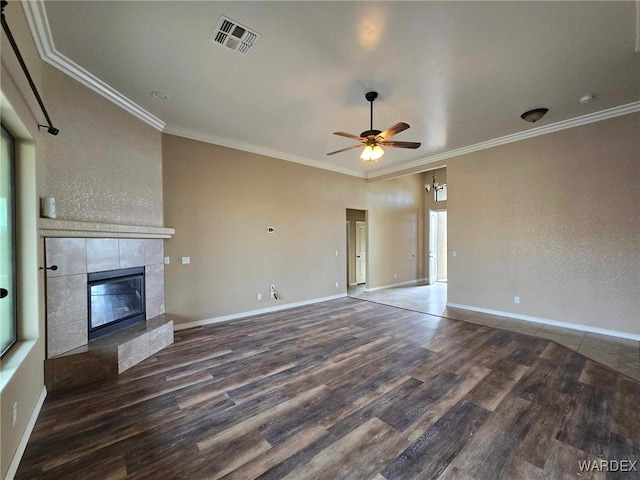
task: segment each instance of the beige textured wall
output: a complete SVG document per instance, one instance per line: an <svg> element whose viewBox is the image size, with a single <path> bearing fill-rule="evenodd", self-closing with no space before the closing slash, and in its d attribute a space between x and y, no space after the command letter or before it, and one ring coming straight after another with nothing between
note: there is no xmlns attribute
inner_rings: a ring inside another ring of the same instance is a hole
<svg viewBox="0 0 640 480"><path fill-rule="evenodd" d="M161 133L101 96L49 65L45 65L43 69L42 94L54 123L61 133L55 137L42 133L39 143L40 155L44 155L43 188L41 196L55 196L58 217L62 219L133 225L163 226Z"/></svg>
<svg viewBox="0 0 640 480"><path fill-rule="evenodd" d="M368 229L368 249L369 253L368 270L369 280L368 287L373 288L416 280L424 277L423 261L424 263L424 206L423 202L424 184L422 174L417 174L369 184L367 189ZM374 252L383 252L383 255L374 255Z"/></svg>
<svg viewBox="0 0 640 480"><path fill-rule="evenodd" d="M457 250L457 258L449 257L449 302L631 333L640 334L640 115L631 114L497 147L448 160L448 195L449 251ZM514 305L514 296L521 296L521 305Z"/></svg>
<svg viewBox="0 0 640 480"><path fill-rule="evenodd" d="M55 126L61 130L55 138L43 131L34 133L40 167L38 173L40 184L39 196L55 196L59 219L138 225L163 226L161 133L103 97L41 60L38 54L19 2L11 2L6 10L7 21ZM38 122L46 123L8 42L2 39L2 62L17 85Z"/></svg>
<svg viewBox="0 0 640 480"><path fill-rule="evenodd" d="M366 212L362 210L347 209L346 214L346 218L349 222L348 253L348 280L350 285L355 284L356 262L356 221L366 221Z"/></svg>
<svg viewBox="0 0 640 480"><path fill-rule="evenodd" d="M37 269L43 258L42 240L37 237L38 198L42 196L56 196L59 218L74 220L162 226L162 179L161 134L102 97L40 60L20 4L11 1L5 12L8 23L55 125L61 132L56 138L37 130L36 123L44 123L44 119L6 37L2 34L0 57L2 65L0 83L2 91L24 125L24 129L13 130L19 139L31 137L34 142L21 150L31 159L28 165L24 164L21 193L29 197L21 199L20 225L31 225L20 235L18 255L28 252L28 258L19 258L24 294L20 301L20 339L34 342L0 394L0 477L5 476L44 384L43 371L44 349L44 285ZM2 361L2 368L8 370L16 361L18 348L14 348ZM11 408L14 402L18 402L18 420L15 428L11 423Z"/></svg>
<svg viewBox="0 0 640 480"><path fill-rule="evenodd" d="M165 255L172 257L165 270L166 311L177 316L177 322L196 321L346 293L346 240L345 213L347 208L369 210L368 225L380 238L369 247L369 286L390 284L395 271L404 279L415 279L417 271L417 234L422 201L419 176L372 184L357 178L170 135L163 135L165 222L176 229L176 235L165 243ZM269 299L268 287L274 283L281 297L278 301ZM191 265L179 264L182 256L191 256ZM266 233L269 226L275 227L275 234ZM262 293L262 301L256 299L257 293Z"/></svg>
<svg viewBox="0 0 640 480"><path fill-rule="evenodd" d="M170 135L163 135L165 221L177 231L173 238L165 242L165 255L172 257L165 269L166 311L177 316L179 322L199 320L339 294L345 291L345 213L347 194L353 192L356 205L364 205L365 180ZM270 300L268 289L274 283L280 296L279 300ZM181 256L191 256L191 265L180 265ZM267 227L274 227L276 233L268 234ZM261 302L255 297L262 293Z"/></svg>

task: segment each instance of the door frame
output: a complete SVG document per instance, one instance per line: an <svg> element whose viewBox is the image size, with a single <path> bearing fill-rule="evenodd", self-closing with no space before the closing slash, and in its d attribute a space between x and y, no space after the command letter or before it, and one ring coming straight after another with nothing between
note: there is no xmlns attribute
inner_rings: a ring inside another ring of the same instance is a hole
<svg viewBox="0 0 640 480"><path fill-rule="evenodd" d="M429 285L436 283L438 280L438 249L439 245L438 240L438 234L437 221L438 213L443 212L448 212L447 208L434 209L430 208L428 211L428 232L426 245L427 255L426 253L427 265L426 280ZM432 235L435 235L434 241L435 247L435 269L434 267L435 272L431 273L430 251ZM431 225L431 215L432 213L436 214L436 227L432 232Z"/></svg>
<svg viewBox="0 0 640 480"><path fill-rule="evenodd" d="M428 216L428 228L427 251L427 283L431 285L437 282L437 210L429 209ZM432 221L435 215L435 222ZM435 228L432 226L435 225Z"/></svg>
<svg viewBox="0 0 640 480"><path fill-rule="evenodd" d="M351 273L350 248L351 236L350 229L351 221L346 219L346 256L345 254L346 262L346 283L347 287L356 285L351 283L350 278L351 280Z"/></svg>
<svg viewBox="0 0 640 480"><path fill-rule="evenodd" d="M355 261L355 267L356 269L354 277L356 285L366 285L368 277L368 256L369 258L368 249L368 228L366 220L364 221L359 220L355 220L355 228L356 236L355 243L356 247L354 252L356 256ZM358 236L359 226L364 226L364 236L365 254L364 267L365 271L364 276L364 282L358 282Z"/></svg>

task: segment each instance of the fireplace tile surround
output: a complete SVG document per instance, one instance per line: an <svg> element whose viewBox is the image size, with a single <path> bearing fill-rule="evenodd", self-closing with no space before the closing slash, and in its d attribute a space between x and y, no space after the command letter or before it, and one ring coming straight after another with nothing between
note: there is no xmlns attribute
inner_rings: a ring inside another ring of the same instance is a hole
<svg viewBox="0 0 640 480"><path fill-rule="evenodd" d="M47 358L51 358L87 344L88 336L87 273L142 266L145 268L145 282L146 318L150 319L164 314L164 256L162 239L118 238L45 238L46 266L57 265L57 270L47 270Z"/></svg>

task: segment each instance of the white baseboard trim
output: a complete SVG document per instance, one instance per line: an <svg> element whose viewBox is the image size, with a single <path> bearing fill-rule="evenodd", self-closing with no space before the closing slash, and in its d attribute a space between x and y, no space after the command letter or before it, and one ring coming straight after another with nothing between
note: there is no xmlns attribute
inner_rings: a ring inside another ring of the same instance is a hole
<svg viewBox="0 0 640 480"><path fill-rule="evenodd" d="M4 480L13 480L16 473L30 437L46 397L47 393L46 386L43 386L43 389L39 398L32 412L31 416L14 455Z"/></svg>
<svg viewBox="0 0 640 480"><path fill-rule="evenodd" d="M206 319L180 324L174 324L174 331L176 331L223 322L269 313L293 308L347 297L346 293L336 295L312 299L303 301L279 305L262 309L249 311Z"/></svg>
<svg viewBox="0 0 640 480"><path fill-rule="evenodd" d="M376 287L369 288L365 288L365 292L372 292L380 290L385 289L401 286L410 285L414 285L423 282L427 281L428 280L423 278L424 279L418 279L392 284Z"/></svg>
<svg viewBox="0 0 640 480"><path fill-rule="evenodd" d="M447 302L447 307L456 308L494 315L502 316L524 321L566 328L586 332L600 334L636 341L640 341L640 334L636 334L578 324L559 321L508 312L499 311L478 307Z"/></svg>

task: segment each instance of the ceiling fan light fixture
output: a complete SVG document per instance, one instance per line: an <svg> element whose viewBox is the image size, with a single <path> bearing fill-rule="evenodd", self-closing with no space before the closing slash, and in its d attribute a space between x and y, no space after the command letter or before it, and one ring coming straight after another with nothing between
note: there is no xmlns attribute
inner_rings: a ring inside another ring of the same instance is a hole
<svg viewBox="0 0 640 480"><path fill-rule="evenodd" d="M380 146L376 145L375 146L367 145L364 149L360 156L361 159L371 164L377 162L384 154L384 150Z"/></svg>
<svg viewBox="0 0 640 480"><path fill-rule="evenodd" d="M360 156L361 159L370 164L377 162L384 154L384 150L380 147L379 143L386 147L416 149L420 147L421 143L417 142L397 141L388 141L391 137L410 128L409 124L402 122L396 124L384 131L377 130L373 128L373 102L378 96L377 92L369 92L364 96L370 103L370 129L362 132L359 136L343 132L335 132L333 134L357 140L361 143L326 154L332 155L354 149L360 148L363 143L365 147Z"/></svg>

